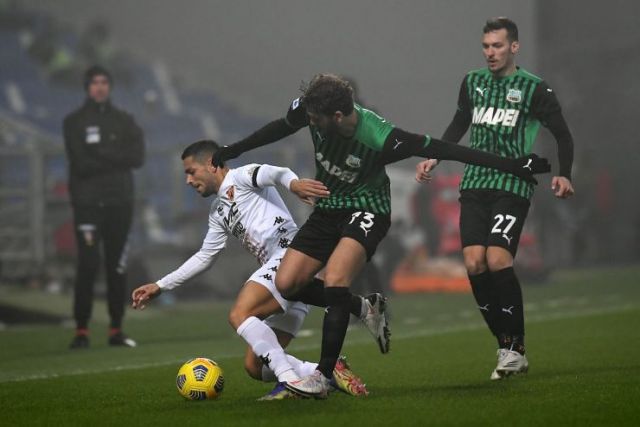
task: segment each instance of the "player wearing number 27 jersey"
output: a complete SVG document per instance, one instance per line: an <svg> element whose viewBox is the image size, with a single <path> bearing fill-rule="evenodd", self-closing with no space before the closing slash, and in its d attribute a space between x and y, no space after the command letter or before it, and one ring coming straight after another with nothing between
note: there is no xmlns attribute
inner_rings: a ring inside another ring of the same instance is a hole
<svg viewBox="0 0 640 427"><path fill-rule="evenodd" d="M571 172L573 153L572 138L554 91L540 78L516 66L514 58L519 49L518 32L514 22L506 18L497 18L487 21L483 31L483 50L488 67L467 73L461 84L455 116L442 138L457 144L470 127L470 139L471 147L507 158L516 158L531 152L541 124L551 131L557 141L559 166L557 175L552 178L552 187L557 197L564 198L572 195ZM534 190L534 185L515 176L477 165L466 165L460 187L461 197L460 229L465 263L476 302L491 331L498 340L498 365L491 375L492 379L498 380L508 375L528 371L528 362L525 356L523 299L519 282L513 268L513 261L517 251L520 236ZM436 163L431 160L418 164L417 179L423 181Z"/></svg>

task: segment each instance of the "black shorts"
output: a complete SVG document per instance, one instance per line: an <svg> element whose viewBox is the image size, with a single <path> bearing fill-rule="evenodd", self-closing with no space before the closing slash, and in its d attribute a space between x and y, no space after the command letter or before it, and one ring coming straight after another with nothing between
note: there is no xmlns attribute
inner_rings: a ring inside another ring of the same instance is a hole
<svg viewBox="0 0 640 427"><path fill-rule="evenodd" d="M365 248L368 262L373 256L379 243L385 236L390 226L390 215L375 214L359 210L333 210L315 209L308 219L295 236L289 247L299 251L320 261L326 263L342 237L348 237L357 241Z"/></svg>
<svg viewBox="0 0 640 427"><path fill-rule="evenodd" d="M497 246L506 249L515 257L520 237L529 208L530 204L529 200L509 192L497 190L479 189L481 190L462 190L460 198L461 209L460 220L460 231L463 248L469 246L477 245L486 246Z"/></svg>

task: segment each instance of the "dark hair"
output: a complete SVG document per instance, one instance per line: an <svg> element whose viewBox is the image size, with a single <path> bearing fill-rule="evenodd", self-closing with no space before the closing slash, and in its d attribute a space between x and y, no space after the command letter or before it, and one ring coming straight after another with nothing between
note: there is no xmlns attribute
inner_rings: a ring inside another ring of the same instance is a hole
<svg viewBox="0 0 640 427"><path fill-rule="evenodd" d="M100 75L105 76L109 82L110 85L113 85L113 81L112 76L109 71L105 68L99 65L93 65L85 71L83 83L85 91L88 90L90 84L93 78Z"/></svg>
<svg viewBox="0 0 640 427"><path fill-rule="evenodd" d="M302 90L303 94L302 101L308 112L319 114L332 115L337 111L341 111L344 115L348 115L352 113L354 108L354 90L348 81L334 74L316 74L306 86L303 82Z"/></svg>
<svg viewBox="0 0 640 427"><path fill-rule="evenodd" d="M515 22L506 17L498 17L487 20L482 32L485 34L492 31L496 31L504 28L507 32L507 37L510 42L518 41L518 30L517 26Z"/></svg>
<svg viewBox="0 0 640 427"><path fill-rule="evenodd" d="M215 141L211 140L200 140L193 143L186 147L182 154L181 159L183 160L189 157L193 156L195 160L201 163L206 163L210 161L214 153L219 149L219 145Z"/></svg>

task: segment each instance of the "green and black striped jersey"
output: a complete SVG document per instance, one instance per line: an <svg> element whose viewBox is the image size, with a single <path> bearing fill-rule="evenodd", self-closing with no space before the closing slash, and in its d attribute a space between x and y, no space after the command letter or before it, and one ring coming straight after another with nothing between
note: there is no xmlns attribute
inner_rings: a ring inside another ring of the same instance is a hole
<svg viewBox="0 0 640 427"><path fill-rule="evenodd" d="M318 128L310 124L304 107L297 98L292 104L286 116L286 122L297 129L308 125L314 145L316 170L315 179L324 183L331 193L328 198L319 199L316 206L323 209L357 209L379 214L391 214L390 194L390 182L384 167L383 150L386 140L395 127L377 114L356 104L355 109L358 116L357 128L354 136L347 138L336 133L325 134ZM427 136L426 145L430 139Z"/></svg>
<svg viewBox="0 0 640 427"><path fill-rule="evenodd" d="M462 117L462 132L451 125L443 137L444 140L458 142L471 124L470 139L470 147L505 157L516 158L525 156L531 152L541 123L546 125L546 119L561 111L555 94L542 79L520 68L510 75L502 78L495 77L488 68L470 71L464 78L460 91L456 116ZM530 198L534 191L534 186L511 174L482 166L466 165L460 189L496 189L510 192L525 198Z"/></svg>

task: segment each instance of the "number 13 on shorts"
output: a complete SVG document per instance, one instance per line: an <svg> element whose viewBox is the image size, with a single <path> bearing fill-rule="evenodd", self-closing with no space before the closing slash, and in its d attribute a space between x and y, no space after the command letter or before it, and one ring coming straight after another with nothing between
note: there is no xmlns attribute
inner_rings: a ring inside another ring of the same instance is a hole
<svg viewBox="0 0 640 427"><path fill-rule="evenodd" d="M361 219L359 226L364 232L366 237L374 224L374 220L375 216L374 214L367 212L359 211L353 213L351 220L348 224L353 224L356 219Z"/></svg>

